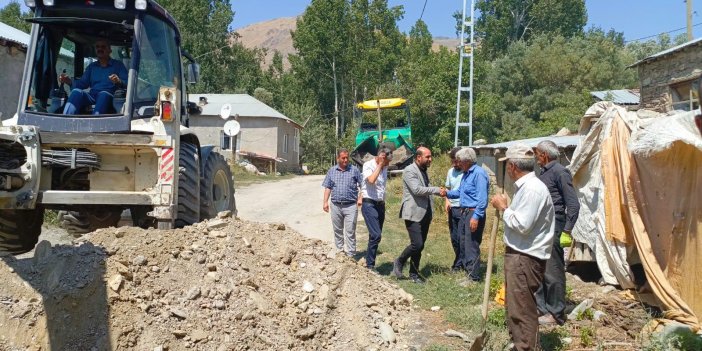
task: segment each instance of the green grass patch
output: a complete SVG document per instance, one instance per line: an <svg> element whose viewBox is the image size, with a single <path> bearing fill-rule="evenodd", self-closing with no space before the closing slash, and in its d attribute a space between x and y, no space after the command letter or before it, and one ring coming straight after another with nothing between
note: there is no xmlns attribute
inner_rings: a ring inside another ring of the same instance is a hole
<svg viewBox="0 0 702 351"><path fill-rule="evenodd" d="M43 224L46 226L57 226L59 225L58 216L58 211L54 210L45 210L44 215L44 220Z"/></svg>
<svg viewBox="0 0 702 351"><path fill-rule="evenodd" d="M272 174L261 175L249 172L243 167L237 164L235 164L230 166L234 180L234 185L235 189L241 187L245 187L252 184L276 181L293 178L295 175L291 173L284 173L280 175Z"/></svg>

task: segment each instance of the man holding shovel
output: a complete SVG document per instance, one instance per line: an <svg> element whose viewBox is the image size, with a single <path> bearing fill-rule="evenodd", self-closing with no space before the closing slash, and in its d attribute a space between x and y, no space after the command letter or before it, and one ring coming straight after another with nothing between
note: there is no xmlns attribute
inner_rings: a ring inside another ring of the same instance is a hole
<svg viewBox="0 0 702 351"><path fill-rule="evenodd" d="M547 261L551 254L554 226L554 207L549 191L533 172L535 164L534 153L530 147L522 143L517 143L506 150L506 157L499 159L507 162L505 166L507 175L514 180L515 192L510 206L507 205L507 198L501 194L495 195L491 200L492 206L503 212L505 252L504 266L505 272L507 324L514 346L514 350L536 350L538 343L538 312L535 294L542 282Z"/></svg>

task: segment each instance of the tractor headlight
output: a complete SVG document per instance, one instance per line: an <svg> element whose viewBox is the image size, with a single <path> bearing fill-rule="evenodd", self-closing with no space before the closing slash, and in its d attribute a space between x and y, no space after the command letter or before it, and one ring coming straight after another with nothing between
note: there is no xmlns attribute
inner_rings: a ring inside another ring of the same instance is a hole
<svg viewBox="0 0 702 351"><path fill-rule="evenodd" d="M28 7L32 8L36 7L36 1L34 0L25 0L25 5Z"/></svg>
<svg viewBox="0 0 702 351"><path fill-rule="evenodd" d="M126 8L126 0L114 0L114 7L118 9L122 10Z"/></svg>
<svg viewBox="0 0 702 351"><path fill-rule="evenodd" d="M44 7L45 6L54 6L54 0L43 0Z"/></svg>
<svg viewBox="0 0 702 351"><path fill-rule="evenodd" d="M146 10L147 6L147 0L136 0L135 3L135 8L138 10Z"/></svg>

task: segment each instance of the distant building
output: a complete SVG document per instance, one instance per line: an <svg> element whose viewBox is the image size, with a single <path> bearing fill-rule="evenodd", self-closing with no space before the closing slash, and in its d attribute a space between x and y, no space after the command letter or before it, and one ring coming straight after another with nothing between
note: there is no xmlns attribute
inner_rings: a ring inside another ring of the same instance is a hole
<svg viewBox="0 0 702 351"><path fill-rule="evenodd" d="M640 95L638 89L620 89L618 90L614 90L596 91L590 92L590 94L596 102L603 101L610 101L618 105L622 106L631 111L639 109L640 101Z"/></svg>
<svg viewBox="0 0 702 351"><path fill-rule="evenodd" d="M27 44L29 41L29 34L1 22L0 23L0 75L2 81L3 89L0 89L0 113L2 113L2 119L9 119L16 113L19 96L19 88L21 84L23 70L26 56Z"/></svg>
<svg viewBox="0 0 702 351"><path fill-rule="evenodd" d="M498 162L499 158L504 157L507 148L517 143L523 143L533 148L535 148L539 142L547 140L553 141L558 147L560 151L560 156L558 161L565 166L569 165L573 154L581 139L581 135L570 135L566 136L552 136L532 138L492 144L480 145L471 146L476 151L477 159L477 164L483 167L487 172L492 180L492 183L498 187L504 184L504 189L506 193L510 193L513 189L513 180L506 176L505 171L506 162Z"/></svg>
<svg viewBox="0 0 702 351"><path fill-rule="evenodd" d="M198 136L202 144L212 144L220 147L224 155L230 160L247 159L261 171L266 172L287 171L294 172L300 170L300 138L302 127L298 124L276 110L247 94L189 94L189 101L197 103L203 111L197 115L190 115L190 127ZM226 121L219 115L224 105L229 105L229 119L234 119L238 121L241 127L240 132L234 138L224 134L222 127Z"/></svg>
<svg viewBox="0 0 702 351"><path fill-rule="evenodd" d="M630 66L638 69L640 84L641 107L662 112L667 112L673 110L690 110L699 107L697 95L697 81L702 75L702 38L694 40L652 55Z"/></svg>

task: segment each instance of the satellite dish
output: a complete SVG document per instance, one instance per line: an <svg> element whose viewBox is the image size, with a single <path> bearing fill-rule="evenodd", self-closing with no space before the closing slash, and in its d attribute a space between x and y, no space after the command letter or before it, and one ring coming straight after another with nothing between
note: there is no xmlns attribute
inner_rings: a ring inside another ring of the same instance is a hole
<svg viewBox="0 0 702 351"><path fill-rule="evenodd" d="M232 108L232 107L230 104L226 103L227 104L223 104L220 111L220 117L225 120L227 120L230 116Z"/></svg>
<svg viewBox="0 0 702 351"><path fill-rule="evenodd" d="M224 133L229 136L233 136L237 135L240 131L240 125L237 121L233 120L229 120L231 121L228 121L224 124L223 129Z"/></svg>

